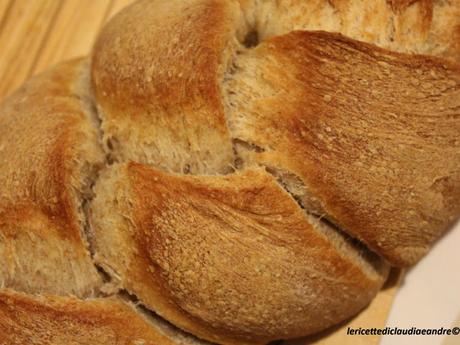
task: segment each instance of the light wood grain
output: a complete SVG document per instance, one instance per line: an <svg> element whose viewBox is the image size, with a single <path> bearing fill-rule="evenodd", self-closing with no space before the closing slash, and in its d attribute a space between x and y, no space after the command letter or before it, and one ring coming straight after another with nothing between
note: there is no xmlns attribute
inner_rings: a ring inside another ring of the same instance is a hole
<svg viewBox="0 0 460 345"><path fill-rule="evenodd" d="M0 35L1 58L0 61L0 99L15 89L27 79L30 73L50 28L55 19L57 13L61 2L54 0L41 0L39 1L14 1L7 13L8 14L3 23Z"/></svg>
<svg viewBox="0 0 460 345"><path fill-rule="evenodd" d="M89 0L69 1L63 1L56 19L33 69L34 74L42 71L57 62L88 54L91 48L95 38L101 27L107 14L112 0Z"/></svg>
<svg viewBox="0 0 460 345"><path fill-rule="evenodd" d="M13 0L0 0L0 30L1 32L2 25L7 14L7 12Z"/></svg>

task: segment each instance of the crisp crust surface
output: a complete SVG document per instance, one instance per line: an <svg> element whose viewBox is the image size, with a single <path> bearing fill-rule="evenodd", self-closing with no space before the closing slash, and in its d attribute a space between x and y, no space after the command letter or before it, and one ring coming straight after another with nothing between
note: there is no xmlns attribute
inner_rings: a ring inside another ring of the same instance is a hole
<svg viewBox="0 0 460 345"><path fill-rule="evenodd" d="M305 215L290 196L279 186L274 178L262 170L247 171L222 177L190 177L167 174L138 164L132 163L115 168L103 177L96 190L92 219L98 262L121 279L122 284L143 301L147 306L175 324L196 335L220 343L263 343L280 338L299 336L303 333L312 333L339 319L344 319L363 308L383 284L387 271L386 266L374 258L359 258L366 261L363 267L358 264L358 255L344 240L332 239L318 229L320 222Z"/></svg>
<svg viewBox="0 0 460 345"><path fill-rule="evenodd" d="M396 266L414 264L456 218L460 211L460 142L458 138L460 131L460 65L433 58L393 53L331 33L296 32L268 40L238 58L233 78L227 82L228 98L233 135L238 139L257 145L259 150L240 150L247 162L256 162L272 168L294 173L305 184L305 191L296 194L304 201L305 207L310 208L309 196L315 199L316 213L327 217L348 233L357 237Z"/></svg>
<svg viewBox="0 0 460 345"><path fill-rule="evenodd" d="M285 34L295 30L321 30L341 33L346 36L357 40L375 44L379 46L393 51L441 56L460 62L460 1L418 0L313 0L309 1L297 0L266 0L253 7L255 24L262 39ZM242 1L243 5L250 9L252 1Z"/></svg>
<svg viewBox="0 0 460 345"><path fill-rule="evenodd" d="M101 110L105 139L114 148L113 153L117 160L131 160L148 163L172 171L197 173L214 172L228 172L233 160L232 147L226 123L219 82L230 58L232 45L236 44L235 34L241 16L235 1L195 0L188 1L172 0L168 1L139 1L117 16L103 31L96 44L93 55L92 79L95 87L95 96Z"/></svg>
<svg viewBox="0 0 460 345"><path fill-rule="evenodd" d="M3 289L0 293L0 344L17 345L29 344L40 345L66 345L70 344L89 345L173 345L182 344L173 340L164 334L136 312L134 307L123 302L116 298L111 298L82 300L71 297L54 296L50 295L38 296L32 296Z"/></svg>
<svg viewBox="0 0 460 345"><path fill-rule="evenodd" d="M225 344L260 344L273 340L307 335L349 318L366 306L381 287L390 264L405 266L417 262L460 212L460 102L460 1L422 0L263 0L140 0L121 13L102 30L89 62L81 59L65 63L28 82L0 107L0 243L0 340L1 344L206 344L162 321L153 312L199 338Z"/></svg>
<svg viewBox="0 0 460 345"><path fill-rule="evenodd" d="M80 90L80 77L86 64L82 59L60 65L51 71L33 79L3 103L0 112L0 183L2 187L0 194L0 256L2 263L0 267L0 285L28 292L43 292L84 296L92 294L101 282L82 237L83 223L80 200L85 193L92 166L103 163L102 151L97 144L97 137L82 99L84 95Z"/></svg>

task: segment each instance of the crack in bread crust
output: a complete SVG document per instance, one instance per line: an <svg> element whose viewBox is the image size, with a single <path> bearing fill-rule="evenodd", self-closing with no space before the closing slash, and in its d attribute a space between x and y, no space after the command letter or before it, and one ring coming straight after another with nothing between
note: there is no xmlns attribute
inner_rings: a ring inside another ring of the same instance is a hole
<svg viewBox="0 0 460 345"><path fill-rule="evenodd" d="M163 324L161 320L148 316L130 301L120 297L96 298L83 300L68 296L39 295L41 296L28 295L6 289L0 289L0 343L7 345L19 344L62 345L66 344L95 345L204 345L206 344L181 334Z"/></svg>
<svg viewBox="0 0 460 345"><path fill-rule="evenodd" d="M233 58L225 60L228 61L223 65L227 66L226 70L221 75L220 81L221 85L221 92L220 96L224 104L224 114L226 118L226 124L228 133L229 141L233 141L233 148L235 161L233 165L236 174L241 168L241 164L252 164L256 163L260 165L269 167L276 166L273 161L261 161L255 158L258 155L262 156L265 155L269 156L270 153L274 150L273 146L275 146L268 140L261 144L259 138L253 135L249 136L242 135L238 132L243 127L240 123L236 125L231 113L236 104L232 104L233 100L239 96L238 94L241 90L237 87L233 89L234 97L225 93L229 91L228 85L234 83L235 76L240 74L239 66L238 65L246 55L250 55L268 46L271 47L275 46L283 39L287 41L296 34L281 36L270 39L270 36L282 34L285 29L281 24L279 28L270 27L262 27L261 21L257 19L257 16L263 16L264 9L257 5L251 9L256 14L250 14L244 13L247 26L246 27L246 32L242 35L240 34L241 37L250 37L249 33L256 32L259 40L246 40L246 45L244 40L239 39L240 44L236 45L229 54ZM381 38L385 40L397 42L396 43L380 43L377 38L377 43L384 46L387 44L389 48L393 45L394 50L405 51L412 49L410 46L405 46L405 44L400 38L401 26L398 15L405 16L405 9L399 9L400 14L389 17L388 26L389 29L388 38ZM414 247L410 254L404 258L397 258L400 253L396 253L396 258L390 256L393 255L382 252L380 247L375 245L375 241L368 241L365 236L362 236L355 231L356 226L352 225L352 230L346 233L351 234L356 238L358 238L363 242L377 252L384 255L392 260L395 264L406 264L414 260L421 255L423 250L425 249L423 245L418 248ZM338 221L336 216L337 212L330 212L330 203L327 203L326 208L324 202L325 198L322 196L315 200L308 195L303 201L303 205L307 208L309 212L319 212L322 214L327 213L329 219L333 221L335 224L342 225L342 217L340 216ZM350 36L370 41L374 39L365 38L360 32L353 34L353 27L347 27L348 13L352 10L348 6L348 2L345 1L341 3L337 2L333 2L333 5L340 14L340 23L341 27L339 31L347 32L351 33ZM217 171L207 170L201 170L194 167L187 163L185 170L183 165L179 165L179 168L175 167L165 167L155 162L155 158L151 160L142 158L135 160L161 168L167 171L174 171L182 173L200 174L207 173L215 174ZM242 160L238 160L238 151L237 147L243 145L248 142L250 142L251 148L256 150L253 153L252 157L246 157ZM295 57L300 61L286 61L286 67L288 67L302 61L303 57L307 63L309 57L308 52L302 51L305 53L305 57L299 56L301 55ZM304 177L295 169L291 169L287 166L282 169L289 173ZM96 78L96 89L101 86L103 90L109 88L110 90L110 83L105 84L101 81L99 84ZM348 44L351 46L350 50L358 46L358 51L360 48L360 43L354 43L350 40L345 42L344 46ZM246 8L251 8L251 1L241 1L240 5L243 10ZM440 54L443 52L430 51L431 48L427 47L421 47L419 51L429 52L436 54ZM127 218L123 221L128 229L131 227L130 222L131 222L129 214L123 217ZM325 232L330 234L331 241L336 241L338 234L331 235L336 230L328 231ZM335 40L340 41L340 36L336 35L329 35L327 39L331 41ZM275 90L266 98L276 98L279 94L279 90ZM404 59L401 55L394 54L392 58L395 60ZM286 74L287 80L291 77L294 79L298 77L293 70L293 75ZM327 103L331 101L331 95L324 95L324 99ZM152 71L150 76L152 80L156 80L156 71ZM110 44L103 40L104 47L109 51ZM317 37L321 37L322 33L311 34L313 38ZM364 45L363 43L362 47L366 47L371 51L375 49L373 47ZM145 298L145 291L144 293L138 294L141 299ZM304 187L308 185L308 189L310 189L310 183L303 183ZM317 193L317 188L312 195L319 195L322 193ZM411 7L414 11L418 11L418 7L414 5L416 7ZM315 26L310 26L311 23L306 26L309 28L315 28ZM263 130L271 129L270 126L266 126ZM176 72L180 75L180 73L176 71L172 70L172 76ZM289 98L287 98L286 107L290 102ZM420 31L427 30L427 28L419 28ZM340 228L349 229L349 225ZM231 170L228 171L223 172L225 173L235 172ZM302 160L299 156L298 163L302 162ZM112 86L117 87L116 81ZM317 48L317 47L313 45L313 50ZM239 113L240 117L244 111ZM278 10L282 13L282 8ZM105 116L111 116L113 115L107 114ZM411 13L406 15L410 17ZM332 53L326 52L326 55ZM281 43L281 45L281 51L283 48ZM374 50L379 52L377 48ZM264 82L268 82L266 78ZM127 66L128 70L131 67ZM213 3L211 0L209 4ZM198 124L200 121L196 120ZM275 160L279 159L277 156ZM130 279L126 277L123 279ZM97 79L97 70L96 73L96 77ZM223 173L221 171L217 173Z"/></svg>
<svg viewBox="0 0 460 345"><path fill-rule="evenodd" d="M83 60L75 60L60 65L54 69L29 81L2 105L0 120L0 166L0 180L4 186L0 198L0 255L4 260L0 270L0 285L31 293L42 292L61 294L71 294L81 297L96 295L101 282L92 264L83 235L84 217L81 207L81 201L88 192L88 187L96 166L102 164L101 153L96 143L96 136L82 104L77 80L84 67Z"/></svg>
<svg viewBox="0 0 460 345"><path fill-rule="evenodd" d="M239 139L234 139L234 150L236 154L236 161L235 165L239 171L256 166L262 168L276 179L278 183L292 198L297 204L299 208L303 210L310 219L312 224L316 224L315 228L319 231L325 234L338 249L343 251L358 258L362 255L366 260L356 260L360 263L363 263L362 267L370 274L374 274L382 269L382 264L378 255L369 249L366 244L351 236L345 231L329 220L320 201L310 194L305 185L300 178L291 172L281 170L275 167L266 166L257 162L247 162L242 156L243 151L249 152L262 153L266 151L264 148L252 143Z"/></svg>
<svg viewBox="0 0 460 345"><path fill-rule="evenodd" d="M95 232L97 261L114 268L127 290L136 295L145 305L176 325L202 338L221 343L260 343L275 339L298 336L315 331L339 316L343 319L362 308L377 291L385 279L387 268L386 264L374 265L358 262L365 259L344 241L328 233L314 219L310 219L265 170L247 170L224 176L184 176L162 172L139 164L131 163L114 166L106 171L96 189L96 196L93 206L93 223ZM334 307L334 317L327 312L329 305ZM323 297L320 302L315 296L320 290ZM244 258L239 256L244 247ZM323 308L317 303L326 303Z"/></svg>
<svg viewBox="0 0 460 345"><path fill-rule="evenodd" d="M4 189L0 199L0 257L4 260L0 272L0 343L11 344L30 342L43 345L72 343L87 344L134 344L151 345L165 344L193 345L206 343L166 325L122 298L122 287L114 272L104 270L94 259L95 254L90 223L90 204L94 196L93 187L99 177L99 171L104 171L109 165L100 148L101 133L97 134L99 123L89 91L88 66L87 61L80 59L64 64L34 79L4 104L4 120L14 120L11 115L36 117L35 122L44 121L44 118L62 117L63 122L71 120L66 134L73 145L64 147L65 156L64 171L52 170L71 185L72 201L68 201L67 191L57 195L69 209L62 213L69 218L62 221L56 217L60 211L47 214L39 207L41 182L34 174L29 182L9 196ZM28 199L28 205L23 201L18 202L12 207L4 209L4 202L10 198ZM42 186L53 191L55 181L50 180ZM0 179L13 178L20 180L23 176L5 176L0 173ZM78 181L68 179L67 174L78 174ZM21 167L21 174L27 175L30 167ZM81 163L80 151L86 152L85 161ZM5 141L0 143L2 153L7 149ZM46 92L56 92L52 101ZM125 322L130 319L129 331L127 332ZM59 125L51 134L60 133ZM61 161L52 168L61 169ZM8 139L8 132L4 132L3 139ZM35 155L42 152L35 146ZM2 123L8 129L10 123ZM26 270L20 271L24 264ZM28 259L32 253L33 260ZM61 225L68 222L67 227ZM74 272L67 272L69 268ZM72 165L75 160L78 164Z"/></svg>
<svg viewBox="0 0 460 345"><path fill-rule="evenodd" d="M460 123L458 119L459 99L460 65L438 58L394 53L335 34L323 32L299 32L271 39L239 56L236 73L226 80L227 98L232 136L240 142L250 142L259 152L242 147L240 155L246 163L265 166L298 176L305 187L303 203L315 212L326 215L329 220L395 265L412 265L421 258L431 245L448 227L460 212L455 202L459 197L458 157L460 153L457 139ZM436 188L432 181L443 181Z"/></svg>

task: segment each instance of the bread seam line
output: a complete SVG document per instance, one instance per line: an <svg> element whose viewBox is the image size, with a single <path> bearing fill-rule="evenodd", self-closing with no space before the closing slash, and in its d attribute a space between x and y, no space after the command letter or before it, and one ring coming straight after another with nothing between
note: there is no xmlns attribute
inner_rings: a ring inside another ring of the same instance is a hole
<svg viewBox="0 0 460 345"><path fill-rule="evenodd" d="M91 170L95 171L94 175L87 176L87 184L84 189L89 193L82 193L79 207L83 217L82 230L81 228L82 237L86 244L91 261L102 278L103 284L96 293L96 297L104 297L115 296L123 299L123 294L128 291L123 286L122 280L117 277L116 271L97 263L97 252L94 248L93 232L91 222L91 202L94 197L94 186L99 182L100 174L114 163L110 157L117 157L112 154L115 150L108 140L118 141L116 137L110 138L104 138L103 120L102 111L95 102L94 91L91 85L90 72L89 67L80 76L79 82L83 84L78 95L90 123L97 130L97 143L104 153L104 159L100 166L92 166ZM228 62L227 69L222 75L221 85L222 101L227 122L227 126L234 154L233 158L234 168L233 173L242 169L237 166L237 160L241 158L238 154L235 141L241 140L232 136L230 110L225 108L226 95L222 83L226 77L232 77L238 55L258 45L259 34L255 27L251 27L246 20L247 31L242 42L236 38L237 46ZM271 175L281 188L290 195L299 208L307 215L314 216L316 220L327 225L322 219L305 208L285 186L282 179L278 178L266 166L262 166L267 173ZM156 314L154 310L149 309L143 305L141 300L129 290L131 301L136 307L136 311L140 314L148 314L155 315L166 322L168 322ZM266 150L255 145L242 141L250 145L251 149L258 150ZM353 238L346 233L344 236L348 242ZM365 251L371 252L367 247L360 242ZM314 226L315 230L325 236L321 230ZM339 253L344 253L343 249L337 247ZM332 229L340 235L340 229ZM118 163L127 163L121 158ZM186 331L179 330L187 335ZM139 305L145 310L139 309Z"/></svg>
<svg viewBox="0 0 460 345"><path fill-rule="evenodd" d="M92 236L91 214L91 202L95 195L93 189L98 182L102 171L109 168L114 164L110 160L112 150L109 145L104 145L102 142L104 136L100 111L96 106L91 88L89 88L87 97L83 97L82 101L91 120L91 124L96 127L98 134L98 145L101 145L104 152L104 161L102 165L97 171L96 175L89 182L88 188L91 192L87 195L82 195L81 205L85 219L85 225L83 231L84 238L88 244L89 253L93 264L103 279L104 284L99 290L99 297L104 297L115 296L134 306L137 313L146 319L156 328L153 319L157 319L169 324L169 322L144 305L139 297L131 291L128 291L124 286L116 271L111 268L97 262L97 252L94 248ZM283 184L267 167L263 167L266 172L271 175L281 188L293 199L306 215L312 215L319 221L324 222L321 218L311 214L297 201L295 197ZM185 331L171 324L175 331L188 336L199 341L204 341ZM235 153L234 162L241 158L237 153L234 141L239 139L231 138ZM249 144L255 151L265 149ZM241 171L239 167L235 166L235 171ZM315 227L315 231L321 232L320 230ZM364 245L364 250L369 251ZM122 161L115 163L127 163ZM339 252L343 251L338 248ZM86 85L87 89L90 86ZM344 236L351 239L351 237Z"/></svg>
<svg viewBox="0 0 460 345"><path fill-rule="evenodd" d="M79 88L75 95L79 100L90 123L97 131L97 144L102 150L104 154L104 160L101 166L94 165L90 168L94 171L94 175L88 176L87 183L83 189L87 192L81 194L81 198L79 207L83 220L81 231L82 240L84 241L91 261L103 282L102 286L95 291L95 296L89 296L82 298L78 298L83 301L95 298L105 299L111 297L116 297L128 305L154 329L177 342L179 345L193 343L206 345L214 344L198 338L192 334L174 325L144 305L137 295L125 288L122 281L115 270L97 262L97 252L94 248L93 237L93 232L91 222L91 203L95 196L94 187L98 182L102 171L109 168L114 162L110 160L113 156L109 145L103 145L104 134L102 126L102 117L95 101L90 79L88 63L85 68L81 73L78 80ZM185 338L186 342L176 339L176 337ZM32 295L40 296L40 292Z"/></svg>
<svg viewBox="0 0 460 345"><path fill-rule="evenodd" d="M320 215L305 207L299 199L286 185L286 183L282 176L276 174L276 172L271 168L263 164L256 163L258 167L262 168L266 173L272 176L280 188L286 192L296 204L299 209L304 213L306 218L312 218L319 223L317 225L312 223L312 228L321 235L327 237L330 242L341 256L345 254L345 250L336 244L336 240L332 238L325 231L329 231L342 238L345 243L351 247L351 249L360 261L364 261L365 265L359 268L363 268L366 274L374 277L378 275L379 269L377 266L379 260L382 262L386 262L382 257L370 249L367 245L357 238L353 237L333 222L328 219L327 214ZM239 143L245 144L247 149L259 152L260 150L265 151L265 149L257 145L238 138L232 138ZM240 160L243 166L245 162L242 157L238 156L235 159ZM319 226L323 226L326 230L319 229ZM235 146L233 151L237 152ZM346 259L346 254L342 256ZM303 187L305 185L301 182ZM288 173L292 172L286 171Z"/></svg>
<svg viewBox="0 0 460 345"><path fill-rule="evenodd" d="M246 18L244 10L240 7L241 15L244 18L246 30L242 41L235 35L234 39L237 43L237 47L232 53L231 59L227 63L227 68L223 73L219 84L224 113L227 128L230 138L234 156L233 159L232 174L236 171L241 171L241 167L246 163L238 153L237 145L240 144L247 150L257 152L263 152L267 151L267 147L262 147L256 144L233 135L231 110L230 91L224 84L232 79L238 67L237 61L239 56L244 54L258 46L263 40L255 22L252 25ZM369 258L374 256L383 262L387 262L382 257L371 249L360 239L351 235L344 229L331 219L330 215L322 208L323 214L317 214L312 210L303 205L299 198L288 189L285 181L282 176L278 176L267 166L257 162L256 165L262 168L269 174L274 177L279 186L290 195L300 209L305 213L307 217L312 217L322 225L335 232L351 245L361 259L365 258L366 263L372 266L372 270L379 271L371 262ZM314 230L324 235L328 236L315 226L313 226ZM335 245L335 241L331 241L341 254L344 250ZM375 273L366 268L366 274ZM306 188L305 184L299 179L302 187ZM256 1L255 8L261 5ZM288 173L294 175L291 171L285 171Z"/></svg>

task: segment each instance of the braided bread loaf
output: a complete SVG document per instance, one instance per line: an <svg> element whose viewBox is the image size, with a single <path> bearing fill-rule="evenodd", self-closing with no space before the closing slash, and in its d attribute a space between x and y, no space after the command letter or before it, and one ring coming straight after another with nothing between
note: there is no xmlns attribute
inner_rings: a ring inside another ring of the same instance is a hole
<svg viewBox="0 0 460 345"><path fill-rule="evenodd" d="M141 0L124 10L103 29L89 58L66 62L33 79L5 101L0 109L0 272L0 344L203 344L207 341L224 344L257 344L312 334L353 316L367 305L385 281L389 267L414 265L460 214L460 1L435 0Z"/></svg>

